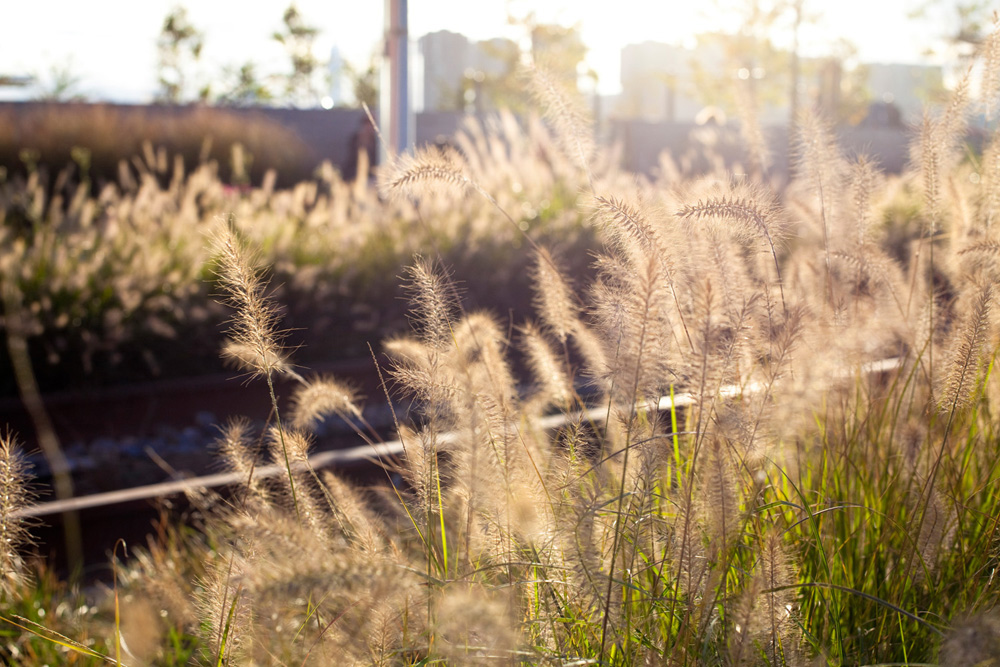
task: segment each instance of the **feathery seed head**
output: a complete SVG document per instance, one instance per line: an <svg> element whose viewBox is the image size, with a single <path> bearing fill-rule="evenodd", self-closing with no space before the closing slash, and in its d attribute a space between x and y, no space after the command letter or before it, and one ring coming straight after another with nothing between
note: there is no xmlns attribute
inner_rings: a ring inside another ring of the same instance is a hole
<svg viewBox="0 0 1000 667"><path fill-rule="evenodd" d="M767 139L761 127L758 111L759 106L754 89L749 85L749 81L736 80L734 92L736 99L737 111L740 122L740 135L748 151L752 168L762 175L767 171L771 164L771 157Z"/></svg>
<svg viewBox="0 0 1000 667"><path fill-rule="evenodd" d="M269 429L267 435L267 440L273 462L284 467L286 451L290 463L294 466L308 463L309 451L312 445L308 436L300 431L294 429L280 430L276 426Z"/></svg>
<svg viewBox="0 0 1000 667"><path fill-rule="evenodd" d="M914 144L923 184L923 196L928 222L928 231L932 234L936 229L939 221L941 205L942 153L943 149L939 135L938 125L925 113L918 141Z"/></svg>
<svg viewBox="0 0 1000 667"><path fill-rule="evenodd" d="M942 552L947 551L952 543L957 523L954 512L949 510L947 503L933 486L928 491L927 499L923 506L923 515L916 520L920 528L917 538L915 556L918 560L913 564L912 575L916 581L923 581L928 574L932 574L938 567Z"/></svg>
<svg viewBox="0 0 1000 667"><path fill-rule="evenodd" d="M816 190L828 190L824 196L831 196L840 186L840 175L845 166L834 136L832 124L812 110L804 110L798 117L798 135L799 169L805 176Z"/></svg>
<svg viewBox="0 0 1000 667"><path fill-rule="evenodd" d="M551 123L555 131L556 137L562 151L580 167L587 170L594 151L592 120L589 112L578 95L571 91L569 83L559 78L554 71L549 69L542 64L536 63L525 70L531 89L537 103L541 106L545 119Z"/></svg>
<svg viewBox="0 0 1000 667"><path fill-rule="evenodd" d="M380 184L381 194L386 197L402 196L415 198L430 192L447 192L459 194L473 184L463 171L458 154L453 151L444 151L431 147L417 152L412 156L405 154L397 159L392 168L386 171L386 177Z"/></svg>
<svg viewBox="0 0 1000 667"><path fill-rule="evenodd" d="M962 327L957 330L951 346L948 371L944 377L939 406L944 413L961 408L968 404L973 395L982 370L991 323L991 311L993 306L994 290L992 281L981 284L976 293L970 310Z"/></svg>
<svg viewBox="0 0 1000 667"><path fill-rule="evenodd" d="M792 616L794 612L795 596L794 590L786 588L797 581L797 573L784 544L780 532L772 529L764 537L761 544L760 563L758 575L761 579L761 603L759 607L762 616L757 624L761 637L761 642L770 658L780 664L794 664L795 660L791 657L796 651L796 640L793 634L793 623Z"/></svg>
<svg viewBox="0 0 1000 667"><path fill-rule="evenodd" d="M567 405L573 395L572 383L565 371L564 365L554 353L546 340L535 326L529 323L524 325L522 329L523 343L528 362L539 388L539 394L545 398L545 402L557 405Z"/></svg>
<svg viewBox="0 0 1000 667"><path fill-rule="evenodd" d="M614 196L606 197L600 195L595 197L596 208L598 215L611 235L616 244L623 248L634 248L633 252L640 251L644 253L653 252L657 245L657 234L655 229L636 206Z"/></svg>
<svg viewBox="0 0 1000 667"><path fill-rule="evenodd" d="M577 317L577 308L572 295L572 290L547 249L541 248L537 251L533 282L536 308L548 330L563 344L574 327Z"/></svg>
<svg viewBox="0 0 1000 667"><path fill-rule="evenodd" d="M600 379L608 373L608 361L603 344L595 332L582 321L576 320L571 335L573 346L582 357L585 365L584 372L595 382L601 384Z"/></svg>
<svg viewBox="0 0 1000 667"><path fill-rule="evenodd" d="M728 542L734 537L740 526L740 513L735 476L724 444L719 438L713 438L709 444L708 459L701 469L702 480L698 488L704 507L704 513L709 519L708 524L709 536L718 548L725 549Z"/></svg>
<svg viewBox="0 0 1000 667"><path fill-rule="evenodd" d="M693 220L703 220L730 223L722 229L732 237L747 242L756 238L765 238L771 245L783 235L778 212L772 196L760 190L744 186L739 186L728 193L707 198L692 205L684 205L676 214L679 218Z"/></svg>
<svg viewBox="0 0 1000 667"><path fill-rule="evenodd" d="M225 296L225 302L235 311L230 321L229 337L234 344L227 356L245 363L251 372L268 377L275 371L285 367L281 339L283 334L277 330L278 308L266 294L266 283L254 266L255 260L237 234L234 221L231 217L226 223L219 225L213 237L213 248L218 258L217 274Z"/></svg>
<svg viewBox="0 0 1000 667"><path fill-rule="evenodd" d="M228 664L244 660L252 642L253 609L243 583L244 569L252 566L243 558L234 555L232 562L211 568L198 596L199 617L204 621L200 626L205 656L210 661Z"/></svg>
<svg viewBox="0 0 1000 667"><path fill-rule="evenodd" d="M215 447L224 460L226 464L231 470L249 478L250 473L256 465L256 457L250 448L250 434L251 428L249 420L242 418L237 418L229 421L225 426L220 429L220 434L215 443ZM257 480L253 480L253 485L258 484Z"/></svg>
<svg viewBox="0 0 1000 667"><path fill-rule="evenodd" d="M418 256L413 266L409 267L406 288L410 295L411 307L410 313L413 326L422 340L431 347L440 350L449 346L451 342L454 317L457 307L455 292L446 272L434 268L430 262Z"/></svg>
<svg viewBox="0 0 1000 667"><path fill-rule="evenodd" d="M13 591L28 578L24 566L24 562L18 550L30 541L25 519L16 514L30 504L32 496L27 487L28 475L27 471L28 465L22 456L16 438L8 432L0 437L0 596L9 597Z"/></svg>
<svg viewBox="0 0 1000 667"><path fill-rule="evenodd" d="M228 339L223 344L221 355L225 363L238 370L250 372L257 372L262 366L271 368L275 371L286 373L293 372L288 361L288 356L281 348L265 348L264 353L268 355L265 359L260 359L260 352L253 346L247 343L232 339Z"/></svg>
<svg viewBox="0 0 1000 667"><path fill-rule="evenodd" d="M981 189L978 203L979 221L988 235L1000 220L1000 138L995 134L993 139L983 152L981 167Z"/></svg>
<svg viewBox="0 0 1000 667"><path fill-rule="evenodd" d="M947 105L935 125L936 138L940 141L940 150L951 159L956 157L964 139L968 121L974 64L970 64L951 92Z"/></svg>
<svg viewBox="0 0 1000 667"><path fill-rule="evenodd" d="M292 427L300 429L310 429L328 415L335 414L344 417L361 415L360 411L356 405L355 391L349 386L329 376L324 376L310 380L306 385L297 388L292 399Z"/></svg>
<svg viewBox="0 0 1000 667"><path fill-rule="evenodd" d="M862 156L853 165L851 175L851 188L857 234L857 242L862 245L866 242L869 229L872 222L871 200L879 179L880 173L876 163L866 156Z"/></svg>

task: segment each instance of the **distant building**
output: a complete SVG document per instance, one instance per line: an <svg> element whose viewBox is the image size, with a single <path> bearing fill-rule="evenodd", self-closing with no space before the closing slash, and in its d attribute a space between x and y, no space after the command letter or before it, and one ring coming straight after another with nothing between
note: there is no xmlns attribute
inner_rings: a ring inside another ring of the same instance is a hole
<svg viewBox="0 0 1000 667"><path fill-rule="evenodd" d="M944 89L943 72L941 66L931 66L904 64L868 64L868 86L871 92L873 101L894 104L901 114L903 122L910 124L919 122L926 104L933 99L934 95Z"/></svg>
<svg viewBox="0 0 1000 667"><path fill-rule="evenodd" d="M425 34L418 41L419 59L422 63L422 73L414 78L422 83L416 97L423 100L421 109L426 111L463 110L473 102L480 111L484 102L481 88L484 83L507 75L511 61L519 53L517 45L509 39L497 38L480 42L470 41L465 35L445 30Z"/></svg>
<svg viewBox="0 0 1000 667"><path fill-rule="evenodd" d="M508 69L511 58L519 58L520 50L518 46L514 41L504 38L494 38L489 40L481 41L471 45L472 67L477 71L483 72L486 77L495 77L502 76L508 73Z"/></svg>
<svg viewBox="0 0 1000 667"><path fill-rule="evenodd" d="M0 74L0 86L20 87L24 87L35 83L35 77L28 75L8 75Z"/></svg>
<svg viewBox="0 0 1000 667"><path fill-rule="evenodd" d="M28 99L32 90L37 84L35 77L28 75L11 75L0 73L0 101L22 101Z"/></svg>
<svg viewBox="0 0 1000 667"><path fill-rule="evenodd" d="M621 50L621 77L622 92L613 113L618 116L641 119L652 122L667 122L690 123L699 121L708 102L706 96L698 94L699 80L716 83L737 77L758 79L767 75L761 68L746 71L745 76L728 64L721 45L714 42L706 42L693 49L657 42L646 42L628 45ZM757 112L761 122L767 124L786 122L788 109L763 104Z"/></svg>
<svg viewBox="0 0 1000 667"><path fill-rule="evenodd" d="M693 52L684 48L663 43L647 41L639 44L626 45L621 51L620 75L622 91L615 110L617 115L642 119L647 121L688 122L692 121L704 105L689 92L693 75L690 61L694 56Z"/></svg>
<svg viewBox="0 0 1000 667"><path fill-rule="evenodd" d="M707 99L696 91L697 79L722 82L737 76L744 79L768 79L772 93L787 90L788 71L768 72L744 69L733 71L719 45L709 42L692 49L655 42L626 45L621 52L622 96L614 111L615 115L655 122L695 122ZM865 64L860 81L849 81L840 62L830 58L800 58L799 108L812 107L820 109L829 117L836 117L841 110L845 86L861 84L870 93L872 101L892 104L899 109L903 122L911 123L919 120L926 103L943 88L942 68L933 66L894 64ZM759 101L758 118L763 125L788 123L790 110L786 95L777 94L770 103Z"/></svg>
<svg viewBox="0 0 1000 667"><path fill-rule="evenodd" d="M328 67L330 85L328 98L330 107L342 105L345 101L343 95L342 88L344 72L344 60L337 46L333 46L331 50Z"/></svg>
<svg viewBox="0 0 1000 667"><path fill-rule="evenodd" d="M465 35L443 30L424 35L418 39L419 51L423 61L423 109L427 111L461 109L464 105L462 98L462 83L465 72L470 66L470 41Z"/></svg>

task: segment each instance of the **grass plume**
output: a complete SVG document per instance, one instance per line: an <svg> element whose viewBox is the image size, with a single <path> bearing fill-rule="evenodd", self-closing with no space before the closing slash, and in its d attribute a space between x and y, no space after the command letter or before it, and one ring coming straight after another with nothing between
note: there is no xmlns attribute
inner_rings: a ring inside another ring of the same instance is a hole
<svg viewBox="0 0 1000 667"><path fill-rule="evenodd" d="M8 432L0 438L0 595L9 601L15 591L25 584L28 575L26 564L20 550L30 543L27 520L18 514L31 504L33 497L28 487L29 467L22 454L15 436Z"/></svg>

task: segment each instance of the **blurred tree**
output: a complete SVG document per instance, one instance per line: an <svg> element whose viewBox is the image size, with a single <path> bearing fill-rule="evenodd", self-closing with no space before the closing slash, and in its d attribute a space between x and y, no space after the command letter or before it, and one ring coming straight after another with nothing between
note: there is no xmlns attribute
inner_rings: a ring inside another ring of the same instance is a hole
<svg viewBox="0 0 1000 667"><path fill-rule="evenodd" d="M831 120L855 125L861 122L867 116L872 99L872 93L869 87L869 67L859 62L856 45L846 40L841 40L835 43L828 61L836 67L836 79L831 81L821 79L821 83L825 83L829 87L825 94L827 99L818 98L818 106L826 111Z"/></svg>
<svg viewBox="0 0 1000 667"><path fill-rule="evenodd" d="M708 33L698 36L698 55L691 63L693 75L693 92L707 105L721 106L732 112L736 106L737 88L741 87L761 105L780 105L789 104L790 95L797 94L798 78L798 58L794 56L798 31L806 17L802 12L802 0L716 0L711 4L713 15L732 17L732 23L738 27L729 32ZM786 27L792 31L793 51L778 48L773 41L774 37Z"/></svg>
<svg viewBox="0 0 1000 667"><path fill-rule="evenodd" d="M259 78L255 63L248 61L238 68L229 67L223 72L226 83L222 92L216 97L216 101L221 104L236 106L251 106L265 104L273 99L273 95L267 86Z"/></svg>
<svg viewBox="0 0 1000 667"><path fill-rule="evenodd" d="M736 33L709 33L698 35L696 54L690 63L692 72L691 91L703 104L725 108L731 113L736 107L736 84L740 83L748 88L759 104L774 105L787 104L790 87L790 53L775 46L771 40L748 31Z"/></svg>
<svg viewBox="0 0 1000 667"><path fill-rule="evenodd" d="M531 105L519 74L522 64L526 60L546 68L573 89L577 89L578 69L588 51L581 38L579 25L565 26L538 22L536 12L529 12L521 17L508 12L508 24L518 27L530 41L530 52L525 54L517 42L501 38L476 43L477 55L451 96L456 110L473 109L478 111L500 108L522 111Z"/></svg>
<svg viewBox="0 0 1000 667"><path fill-rule="evenodd" d="M735 32L705 34L698 37L698 57L691 63L693 75L692 93L707 105L718 105L730 111L735 110L737 97L755 99L759 108L787 108L789 123L793 125L803 103L814 107L834 122L855 122L864 114L870 97L865 79L867 70L856 63L856 47L844 39L831 45L829 54L826 58L805 60L799 57L799 35L803 25L816 24L820 15L809 11L808 0L716 0L713 6L719 14L737 17L739 27ZM788 48L777 47L776 42L783 35L787 37Z"/></svg>
<svg viewBox="0 0 1000 667"><path fill-rule="evenodd" d="M376 59L373 55L366 68L361 69L350 63L345 63L344 72L350 83L356 104L360 106L365 103L372 111L378 107L379 93L379 71Z"/></svg>
<svg viewBox="0 0 1000 667"><path fill-rule="evenodd" d="M35 81L42 82L38 93L35 98L40 101L59 102L78 102L87 100L86 96L77 90L82 80L80 76L74 72L72 63L68 62L62 65L53 65L49 71L49 76L45 77L36 75L32 77Z"/></svg>
<svg viewBox="0 0 1000 667"><path fill-rule="evenodd" d="M157 101L175 104L184 101L187 74L189 67L200 59L204 42L202 33L195 28L188 18L187 11L183 6L177 5L170 11L165 19L157 42L158 56L158 78L160 90L157 96ZM199 97L205 99L210 91L207 86L199 90Z"/></svg>
<svg viewBox="0 0 1000 667"><path fill-rule="evenodd" d="M475 67L466 71L455 97L457 110L462 110L470 105L478 111L489 109L506 108L516 112L525 109L524 88L517 76L522 57L521 51L516 42L508 39L497 38L492 40L475 43L479 56Z"/></svg>
<svg viewBox="0 0 1000 667"><path fill-rule="evenodd" d="M582 40L579 25L567 26L552 24L540 24L534 21L534 14L530 14L527 24L530 29L532 62L545 67L548 71L564 81L571 89L576 89L580 66L586 55L587 49Z"/></svg>
<svg viewBox="0 0 1000 667"><path fill-rule="evenodd" d="M910 17L916 19L924 19L936 11L942 12L944 17L950 16L944 36L952 47L956 49L960 55L970 57L974 55L985 36L991 31L994 12L997 6L995 0L925 0L910 12Z"/></svg>
<svg viewBox="0 0 1000 667"><path fill-rule="evenodd" d="M288 101L297 106L315 106L319 100L319 87L316 82L317 75L324 73L325 63L316 57L313 52L316 38L320 29L307 23L293 1L285 11L283 17L283 31L273 33L273 39L284 46L291 60L291 70L285 77L285 96Z"/></svg>

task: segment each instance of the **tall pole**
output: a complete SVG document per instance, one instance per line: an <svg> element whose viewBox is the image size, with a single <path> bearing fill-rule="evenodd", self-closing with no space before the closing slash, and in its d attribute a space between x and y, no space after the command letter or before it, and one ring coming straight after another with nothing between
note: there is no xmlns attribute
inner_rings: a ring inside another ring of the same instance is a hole
<svg viewBox="0 0 1000 667"><path fill-rule="evenodd" d="M413 145L413 124L409 92L408 59L409 42L408 35L408 0L385 0L385 51L386 61L383 71L380 99L380 123L390 148L396 155L406 151Z"/></svg>

